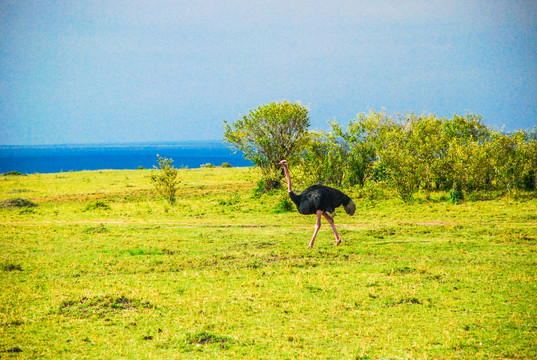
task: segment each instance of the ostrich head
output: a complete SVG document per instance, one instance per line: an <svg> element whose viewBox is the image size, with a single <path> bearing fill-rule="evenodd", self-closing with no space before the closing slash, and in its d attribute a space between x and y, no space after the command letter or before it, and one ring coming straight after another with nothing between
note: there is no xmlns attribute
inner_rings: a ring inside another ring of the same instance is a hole
<svg viewBox="0 0 537 360"><path fill-rule="evenodd" d="M285 166L287 165L287 161L286 160L282 160L279 164Z"/></svg>

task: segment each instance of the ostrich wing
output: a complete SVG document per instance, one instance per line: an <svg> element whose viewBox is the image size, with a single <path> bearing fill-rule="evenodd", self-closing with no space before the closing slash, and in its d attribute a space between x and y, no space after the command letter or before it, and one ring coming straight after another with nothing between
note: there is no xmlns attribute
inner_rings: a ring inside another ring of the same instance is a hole
<svg viewBox="0 0 537 360"><path fill-rule="evenodd" d="M318 191L307 189L300 194L300 200L297 206L298 209L301 214L315 214L317 210L321 210L320 209L322 198L322 194Z"/></svg>

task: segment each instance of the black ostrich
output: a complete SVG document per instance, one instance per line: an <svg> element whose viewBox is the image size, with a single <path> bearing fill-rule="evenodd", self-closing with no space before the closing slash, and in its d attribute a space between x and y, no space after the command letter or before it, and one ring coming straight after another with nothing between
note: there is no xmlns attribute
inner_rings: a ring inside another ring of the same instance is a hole
<svg viewBox="0 0 537 360"><path fill-rule="evenodd" d="M282 160L279 164L283 166L287 180L289 196L296 205L299 212L304 215L314 214L318 215L313 236L308 246L313 247L316 236L321 226L321 215L325 217L330 224L334 233L336 240L336 245L340 244L341 240L334 223L333 218L336 208L342 205L348 215L354 215L357 206L351 198L339 190L323 185L314 185L307 188L298 196L292 190L290 176L286 160Z"/></svg>

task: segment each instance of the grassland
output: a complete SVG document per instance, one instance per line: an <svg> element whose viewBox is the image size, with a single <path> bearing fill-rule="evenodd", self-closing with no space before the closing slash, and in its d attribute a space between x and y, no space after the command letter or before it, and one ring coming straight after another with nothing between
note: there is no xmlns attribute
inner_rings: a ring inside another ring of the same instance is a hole
<svg viewBox="0 0 537 360"><path fill-rule="evenodd" d="M249 168L180 170L182 184L175 207L154 196L149 179L151 170L79 172L0 177L0 201L19 197L33 201L38 207L0 207L0 358L35 359L373 359L412 359L537 358L537 199L528 194L515 199L502 198L468 201L458 205L447 202L445 194L434 194L430 202L420 197L408 205L394 198L372 201L353 193L358 207L354 218L341 214L335 218L344 242L336 248L330 227L324 223L313 250L305 248L313 231L314 218L291 212L277 212L286 194L254 195L256 172Z"/></svg>

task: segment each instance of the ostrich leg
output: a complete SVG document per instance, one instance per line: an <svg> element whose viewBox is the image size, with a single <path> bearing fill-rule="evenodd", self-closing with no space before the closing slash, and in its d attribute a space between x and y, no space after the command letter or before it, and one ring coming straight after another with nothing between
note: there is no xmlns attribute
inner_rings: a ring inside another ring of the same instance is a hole
<svg viewBox="0 0 537 360"><path fill-rule="evenodd" d="M341 241L340 235L338 233L334 223L333 218L329 215L327 213L323 212L324 217L325 217L330 224L334 233L336 241L336 245L340 245L339 244Z"/></svg>
<svg viewBox="0 0 537 360"><path fill-rule="evenodd" d="M321 214L324 213L320 210L319 209L316 213L317 217L314 233L312 238L308 246L310 248L312 248L318 232L321 226Z"/></svg>

